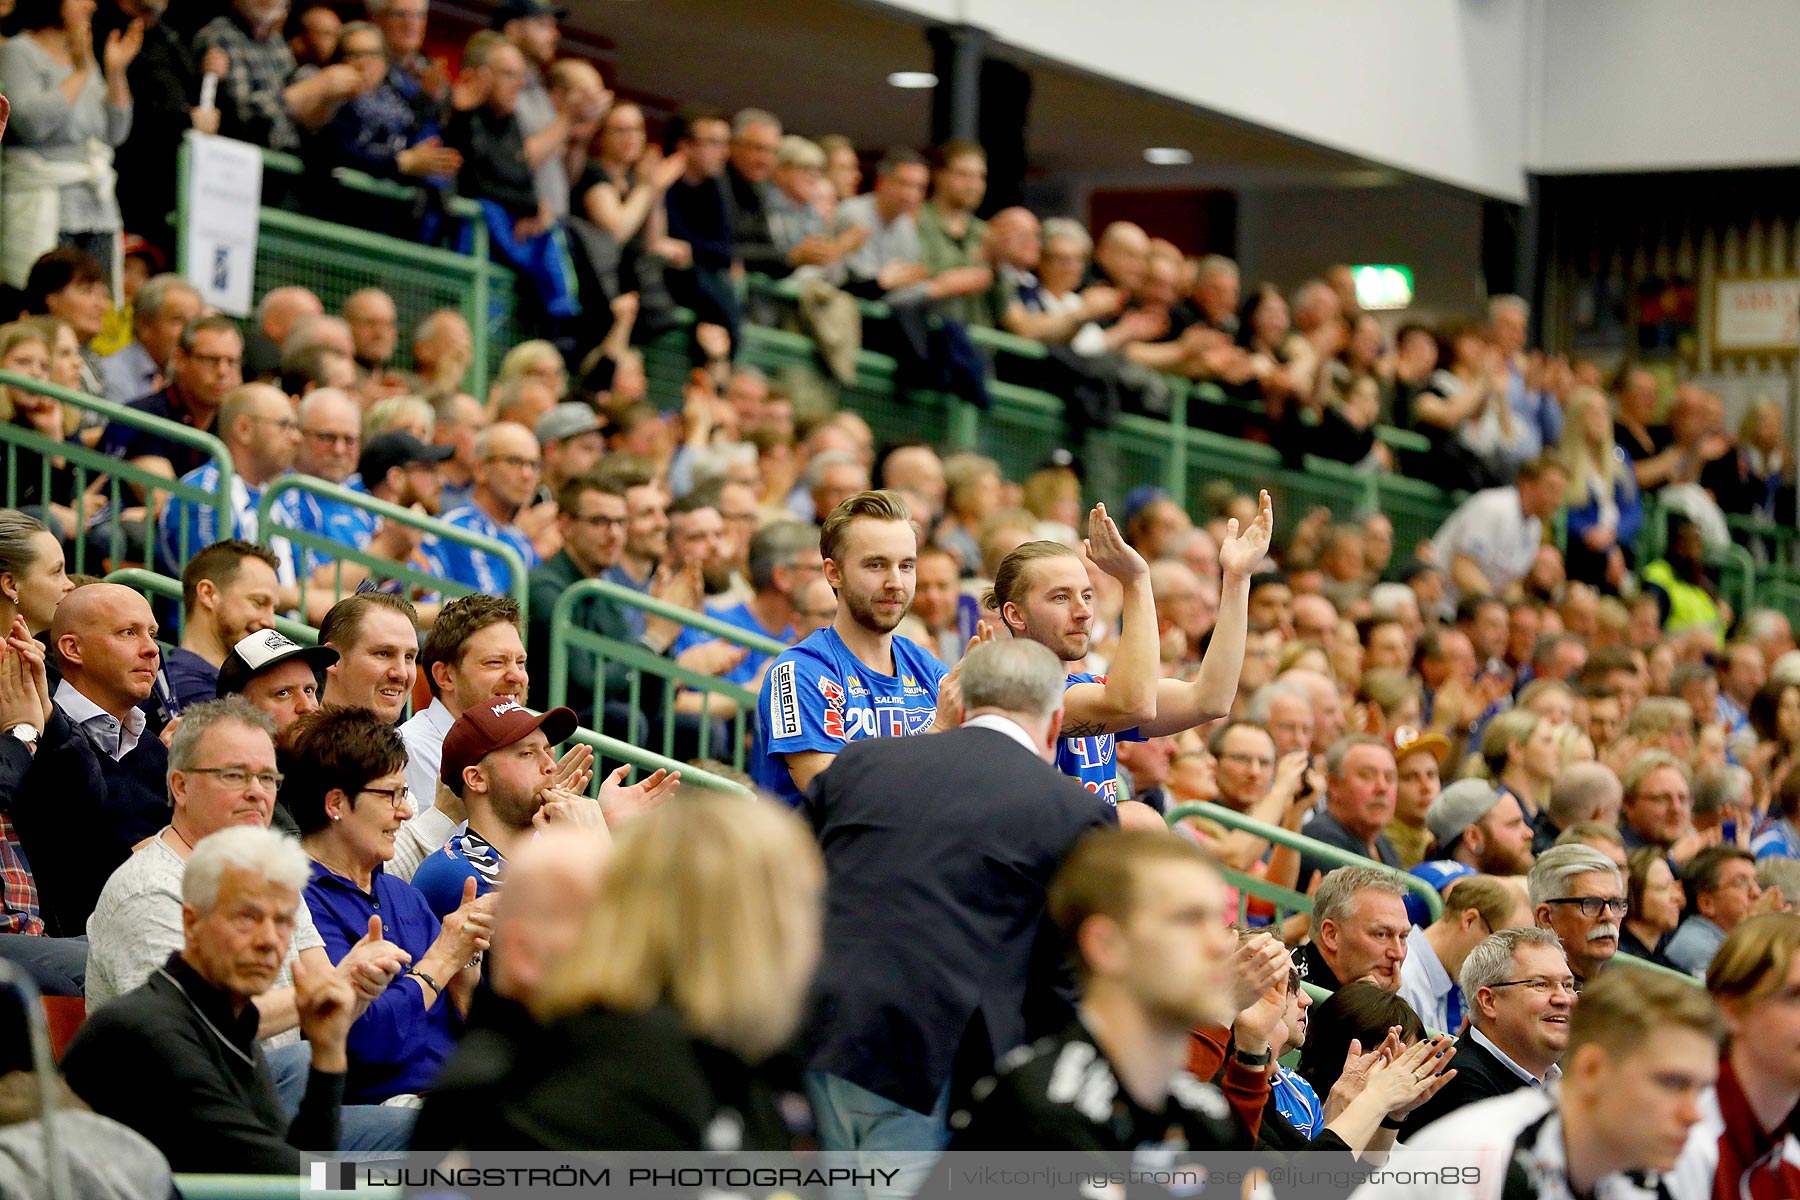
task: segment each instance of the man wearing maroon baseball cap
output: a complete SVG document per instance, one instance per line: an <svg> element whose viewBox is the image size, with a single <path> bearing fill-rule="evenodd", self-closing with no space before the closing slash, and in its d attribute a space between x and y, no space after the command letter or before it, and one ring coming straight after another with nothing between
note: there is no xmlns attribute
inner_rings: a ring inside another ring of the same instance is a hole
<svg viewBox="0 0 1800 1200"><path fill-rule="evenodd" d="M559 707L537 716L514 699L498 697L464 709L444 737L440 773L442 783L466 802L468 818L441 848L421 863L412 881L441 919L461 903L466 878L476 879L478 896L492 890L499 882L503 865L519 840L531 834L540 807L553 802L575 802L592 807L598 821L598 807L586 797L551 785L556 763L552 748L572 736L579 721L573 710Z"/></svg>
<svg viewBox="0 0 1800 1200"><path fill-rule="evenodd" d="M445 845L422 861L412 879L440 920L462 903L466 880L474 878L478 896L499 886L507 858L537 829L564 823L605 831L603 811L623 814L658 803L678 786L680 775L657 771L630 788L620 785L627 768L618 768L602 784L600 802L558 783L555 747L576 732L579 718L566 706L536 715L512 698L492 698L464 709L444 736L439 777L443 785L466 803L467 818Z"/></svg>

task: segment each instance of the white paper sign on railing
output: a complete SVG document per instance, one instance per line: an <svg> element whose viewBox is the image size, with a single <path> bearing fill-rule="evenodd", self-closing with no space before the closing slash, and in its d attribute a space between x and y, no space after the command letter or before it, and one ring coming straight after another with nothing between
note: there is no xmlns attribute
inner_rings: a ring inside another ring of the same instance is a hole
<svg viewBox="0 0 1800 1200"><path fill-rule="evenodd" d="M1738 278L1721 277L1715 285L1714 349L1720 351L1791 351L1800 345L1800 277L1772 277Z"/></svg>
<svg viewBox="0 0 1800 1200"><path fill-rule="evenodd" d="M229 315L241 318L251 317L254 305L254 277L262 178L261 150L251 144L218 136L195 135L190 138L191 157L187 180L185 256L181 272L199 291L204 301Z"/></svg>

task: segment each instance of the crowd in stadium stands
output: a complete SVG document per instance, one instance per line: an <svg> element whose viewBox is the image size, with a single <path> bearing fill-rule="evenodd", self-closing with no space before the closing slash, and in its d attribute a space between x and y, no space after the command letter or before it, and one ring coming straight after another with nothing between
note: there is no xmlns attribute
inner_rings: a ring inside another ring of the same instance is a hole
<svg viewBox="0 0 1800 1200"><path fill-rule="evenodd" d="M1800 649L1782 612L1731 610L1711 563L1731 516L1792 516L1780 411L1755 404L1734 437L1713 394L1682 384L1663 421L1657 376L1537 354L1522 301L1496 296L1482 323L1386 331L1337 267L1285 294L1120 222L1099 231L1011 207L982 220L986 157L974 143L884 153L865 193L856 147L787 134L773 113L681 110L660 149L588 62L558 58L558 12L541 0L508 0L451 71L424 55L425 0L369 0L366 22L268 0L173 15L149 0L17 0L0 50L7 303L0 367L217 436L231 461L217 505L172 495L156 478L218 492L219 464L157 423L117 421L21 387L0 387L0 417L39 438L14 450L0 561L0 957L86 1012L60 1063L68 1089L96 1114L67 1136L136 1171L298 1172L304 1152L529 1148L915 1151L888 1192L907 1195L941 1149L1323 1150L1364 1162L1457 1149L1536 1156L1529 1195L1800 1196ZM1239 401L1236 436L1471 493L1426 543L1402 555L1383 513L1275 512L1269 495L1210 488L1192 512L1143 480L1112 510L1088 495L1077 455L1010 479L991 458L916 442L880 446L853 406L819 410L739 361L746 272L793 280L823 363L847 379L865 337L896 356L900 384L986 401L990 364L969 329L994 328L1045 346L1035 384L1067 401L1071 446L1121 413L1167 414L1170 375L1213 383ZM245 139L306 161L293 201L417 240L451 237L450 196L479 200L493 253L525 278L538 333L471 381L472 330L453 309L423 316L402 370L397 304L372 286L331 312L304 287L270 289L247 326L215 313L167 265L175 147L189 127ZM572 625L757 695L755 710L577 646L551 709L551 610L589 578L663 601L654 611L589 592L568 610ZM695 312L694 367L676 412L651 404L639 345L676 327L677 305ZM673 763L630 784L572 736L581 725L625 739L669 728ZM522 565L322 493L264 490L297 474L505 543ZM179 606L67 569L79 541L88 566L140 564L181 579ZM416 204L340 203L335 168L421 186ZM88 446L139 469L118 493L52 448ZM787 646L772 656L668 617L666 604ZM1639 553L1650 499L1676 514L1656 558ZM1374 435L1382 423L1422 433L1429 450L1397 453ZM1310 896L1310 913L1254 895L1265 886ZM318 629L316 647L277 632L282 615ZM0 1073L29 1065L12 1037L0 1039ZM702 787L722 774L760 798Z"/></svg>

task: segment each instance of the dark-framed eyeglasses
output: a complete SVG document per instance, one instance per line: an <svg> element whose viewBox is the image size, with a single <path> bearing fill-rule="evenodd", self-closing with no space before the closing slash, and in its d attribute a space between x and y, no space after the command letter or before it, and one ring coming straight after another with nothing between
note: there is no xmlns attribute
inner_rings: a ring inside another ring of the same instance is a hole
<svg viewBox="0 0 1800 1200"><path fill-rule="evenodd" d="M1623 917L1627 911L1628 906L1626 898L1584 897L1571 897L1545 900L1546 904L1578 906L1583 916L1592 919L1600 917L1603 912L1616 917Z"/></svg>
<svg viewBox="0 0 1800 1200"><path fill-rule="evenodd" d="M1572 978L1552 978L1539 976L1530 978L1498 982L1487 986L1495 990L1511 987L1526 987L1539 995L1549 995L1558 991L1566 991L1572 996L1578 996L1582 988L1582 981Z"/></svg>

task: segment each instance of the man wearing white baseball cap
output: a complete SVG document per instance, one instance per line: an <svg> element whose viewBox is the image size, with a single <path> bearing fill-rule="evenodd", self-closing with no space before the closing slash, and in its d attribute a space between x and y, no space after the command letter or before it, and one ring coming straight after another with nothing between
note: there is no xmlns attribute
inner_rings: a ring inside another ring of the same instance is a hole
<svg viewBox="0 0 1800 1200"><path fill-rule="evenodd" d="M296 718L319 708L319 679L324 669L338 660L338 651L327 646L302 646L272 628L254 632L235 643L220 666L215 696L240 695L273 718L279 736Z"/></svg>

